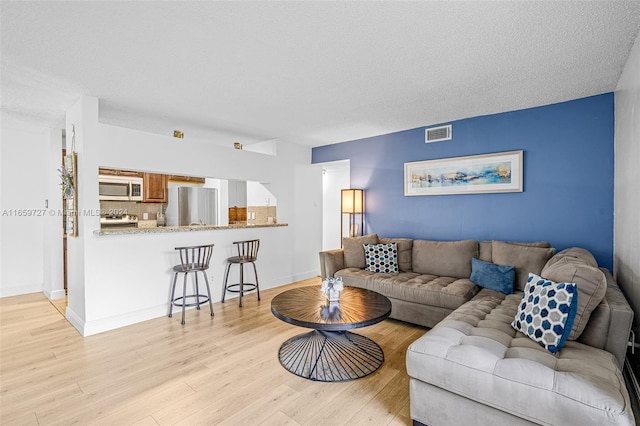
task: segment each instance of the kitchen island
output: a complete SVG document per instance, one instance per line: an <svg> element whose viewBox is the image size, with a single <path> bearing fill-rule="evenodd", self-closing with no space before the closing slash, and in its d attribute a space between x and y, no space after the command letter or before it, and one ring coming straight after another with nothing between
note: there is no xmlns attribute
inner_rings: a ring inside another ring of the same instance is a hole
<svg viewBox="0 0 640 426"><path fill-rule="evenodd" d="M220 225L202 225L180 226L165 226L145 228L128 228L102 229L94 231L94 235L98 236L119 235L145 234L170 233L200 231L205 231L224 230L250 228L252 229L259 228L285 227L289 225L285 223L276 223L272 224L242 224Z"/></svg>

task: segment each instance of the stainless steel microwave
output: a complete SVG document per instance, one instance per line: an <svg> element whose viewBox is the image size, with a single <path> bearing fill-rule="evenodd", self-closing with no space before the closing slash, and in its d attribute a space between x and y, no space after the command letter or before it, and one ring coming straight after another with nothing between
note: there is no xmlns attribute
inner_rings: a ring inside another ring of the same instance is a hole
<svg viewBox="0 0 640 426"><path fill-rule="evenodd" d="M99 200L128 201L143 201L143 179L138 177L112 176L106 175L99 175Z"/></svg>

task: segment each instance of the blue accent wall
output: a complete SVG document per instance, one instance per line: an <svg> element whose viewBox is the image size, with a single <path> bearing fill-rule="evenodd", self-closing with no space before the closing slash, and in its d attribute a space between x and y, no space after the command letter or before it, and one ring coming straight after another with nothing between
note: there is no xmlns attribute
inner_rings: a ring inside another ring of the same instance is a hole
<svg viewBox="0 0 640 426"><path fill-rule="evenodd" d="M436 240L458 240L462 239L520 241L549 241L558 251L568 247L577 246L591 250L600 265L612 269L613 259L614 132L614 94L606 94L540 107L443 123L453 125L453 140L424 144L425 127L348 142L314 148L312 152L312 163L350 159L351 187L365 189L366 232L388 237L405 237ZM470 194L404 197L404 162L501 152L524 150L523 169L524 192L520 193Z"/></svg>

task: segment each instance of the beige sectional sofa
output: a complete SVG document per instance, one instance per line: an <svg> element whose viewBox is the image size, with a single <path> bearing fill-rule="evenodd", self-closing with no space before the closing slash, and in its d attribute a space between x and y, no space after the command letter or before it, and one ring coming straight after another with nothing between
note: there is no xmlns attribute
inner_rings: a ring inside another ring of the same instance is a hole
<svg viewBox="0 0 640 426"><path fill-rule="evenodd" d="M388 297L392 303L392 318L432 328L457 308L472 298L480 289L469 280L471 269L471 258L477 255L478 245L476 241L461 241L449 243L426 241L414 241L410 239L378 239L376 233L362 237L345 238L343 242L344 249L320 252L321 274L323 278L329 276L341 277L346 285L371 289ZM399 273L395 274L374 273L365 270L365 257L362 244L391 243L397 243Z"/></svg>
<svg viewBox="0 0 640 426"><path fill-rule="evenodd" d="M592 255L584 249L575 248L556 253L546 242L520 243L469 240L448 242L402 239L379 239L376 234L343 240L344 249L320 252L322 277L339 276L348 285L371 289L387 296L392 302L391 317L431 328L407 350L407 371L410 377L411 417L417 422L428 425L489 424L520 424L575 425L635 424L627 390L621 372L633 315L632 310L609 272L598 267ZM563 348L554 354L512 326L521 303L530 272L557 282L575 282L577 290L576 313L571 332ZM470 280L473 257L495 265L515 266L513 294L504 294L491 288L482 288ZM363 244L396 244L398 273L382 273L365 270L368 266Z"/></svg>

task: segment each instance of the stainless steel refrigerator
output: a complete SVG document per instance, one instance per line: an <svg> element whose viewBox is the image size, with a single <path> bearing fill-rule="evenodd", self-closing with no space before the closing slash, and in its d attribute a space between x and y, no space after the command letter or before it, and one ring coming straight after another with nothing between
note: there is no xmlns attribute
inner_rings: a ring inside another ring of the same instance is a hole
<svg viewBox="0 0 640 426"><path fill-rule="evenodd" d="M211 225L218 225L218 191L214 188L207 188L187 186L169 187L169 195L166 213L167 226Z"/></svg>

